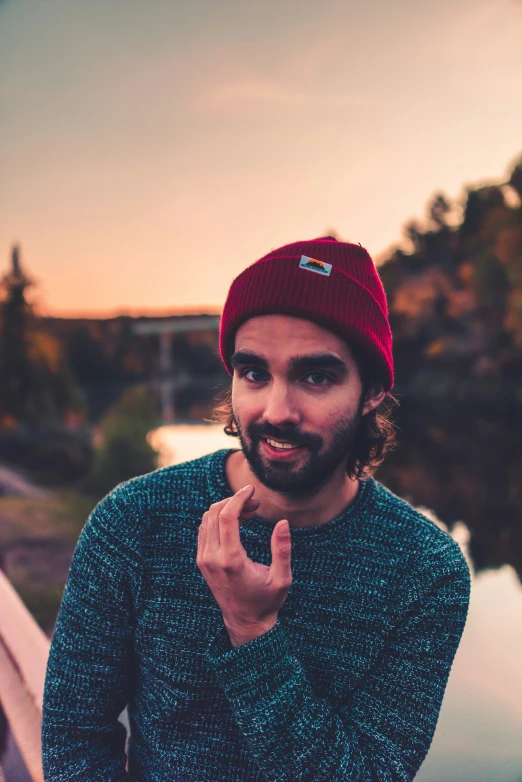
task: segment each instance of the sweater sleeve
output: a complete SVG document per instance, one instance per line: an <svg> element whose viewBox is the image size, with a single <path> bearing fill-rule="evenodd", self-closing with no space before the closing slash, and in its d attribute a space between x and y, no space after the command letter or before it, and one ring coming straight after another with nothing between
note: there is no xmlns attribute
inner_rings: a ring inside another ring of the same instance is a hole
<svg viewBox="0 0 522 782"><path fill-rule="evenodd" d="M87 779L91 782L121 782L132 779L126 770L125 738L126 732L118 717L127 704L131 672L132 635L134 627L132 600L137 568L137 554L125 540L121 509L113 496L108 495L94 510L85 525L77 543L70 568L50 649L45 680L42 727L42 761L45 782L69 782Z"/></svg>
<svg viewBox="0 0 522 782"><path fill-rule="evenodd" d="M409 577L399 615L378 662L365 678L334 707L328 700L316 696L298 656L298 651L291 648L281 620L267 633L237 648L232 648L225 627L215 636L207 652L208 660L231 705L239 728L249 745L259 768L270 782L341 782L411 782L430 748L451 667L466 621L470 589L469 569L457 545L451 542L449 556L442 557L437 567L430 561L429 575L416 573Z"/></svg>

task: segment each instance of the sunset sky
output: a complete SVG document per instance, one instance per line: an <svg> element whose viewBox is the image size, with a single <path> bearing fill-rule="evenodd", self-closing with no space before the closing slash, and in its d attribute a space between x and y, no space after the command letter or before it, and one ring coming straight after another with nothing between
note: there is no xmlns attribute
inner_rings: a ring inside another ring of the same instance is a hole
<svg viewBox="0 0 522 782"><path fill-rule="evenodd" d="M219 309L233 277L272 247L335 230L342 238L361 243L377 258L401 239L402 225L412 217L423 217L428 198L440 189L453 199L461 199L466 185L505 180L509 167L522 152L522 0L387 0L262 0L0 0L0 273L7 269L12 242L20 242L26 267L37 280L39 309L52 314L144 312L184 308Z"/></svg>

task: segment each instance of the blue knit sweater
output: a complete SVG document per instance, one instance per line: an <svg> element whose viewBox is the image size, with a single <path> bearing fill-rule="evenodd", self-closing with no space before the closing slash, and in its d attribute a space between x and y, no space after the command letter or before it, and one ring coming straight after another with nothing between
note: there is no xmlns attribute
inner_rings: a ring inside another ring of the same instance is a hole
<svg viewBox="0 0 522 782"><path fill-rule="evenodd" d="M469 570L457 544L446 533L371 477L362 482L356 499L346 511L323 526L291 529L293 583L273 629L238 648L231 647L219 608L196 564L197 536L202 515L210 505L232 494L223 468L229 451L223 450L197 460L162 469L119 485L92 512L77 543L52 642L45 684L42 739L44 773L46 782L117 782L131 779L143 782L313 782L405 782L413 779L430 747L450 670L466 620L470 586ZM250 558L269 565L271 526L257 516L240 527L243 544ZM119 716L127 704L131 732L127 748Z"/></svg>

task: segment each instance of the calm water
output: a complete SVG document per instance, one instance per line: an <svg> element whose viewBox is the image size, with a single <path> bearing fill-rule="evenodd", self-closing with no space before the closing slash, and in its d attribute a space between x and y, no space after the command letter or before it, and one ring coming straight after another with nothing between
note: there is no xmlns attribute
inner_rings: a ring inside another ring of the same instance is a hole
<svg viewBox="0 0 522 782"><path fill-rule="evenodd" d="M492 548L498 549L496 534L505 542L509 518L508 510L500 506L498 499L490 503L498 514L493 518L482 510L488 505L469 505L469 516L474 525L466 524L466 516L459 520L448 500L451 481L446 472L451 461L447 454L441 454L444 462L443 468L433 464L433 451L428 449L431 461L426 466L419 454L426 454L426 449L417 451L412 441L387 458L392 462L389 470L382 468L376 477L393 490L416 504L437 523L448 529L426 502L426 497L433 498L432 506L451 524L450 533L461 547L472 571L472 589L468 620L452 669L432 746L416 779L420 782L522 782L522 589L513 565L502 564L495 569L483 569ZM162 465L182 462L224 447L235 447L236 441L224 434L218 425L180 425L160 428L150 435L152 443L160 452ZM480 467L470 467L468 484L480 479ZM505 562L517 561L518 554L506 546ZM475 437L473 444L475 456L480 450L480 438ZM491 539L489 549L485 552L482 541ZM494 522L495 534L488 528L488 518ZM434 441L441 443L440 427ZM468 490L474 498L479 492L475 486L475 491ZM413 447L413 454L408 465L408 455ZM434 486L434 474L441 483ZM474 572L477 560L481 571Z"/></svg>

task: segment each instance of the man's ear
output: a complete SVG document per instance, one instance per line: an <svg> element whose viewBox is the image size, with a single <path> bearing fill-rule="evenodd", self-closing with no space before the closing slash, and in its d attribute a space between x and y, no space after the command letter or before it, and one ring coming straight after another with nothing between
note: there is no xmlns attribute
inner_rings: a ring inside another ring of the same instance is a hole
<svg viewBox="0 0 522 782"><path fill-rule="evenodd" d="M375 383L367 391L363 408L362 415L365 415L379 406L387 394L380 383Z"/></svg>

